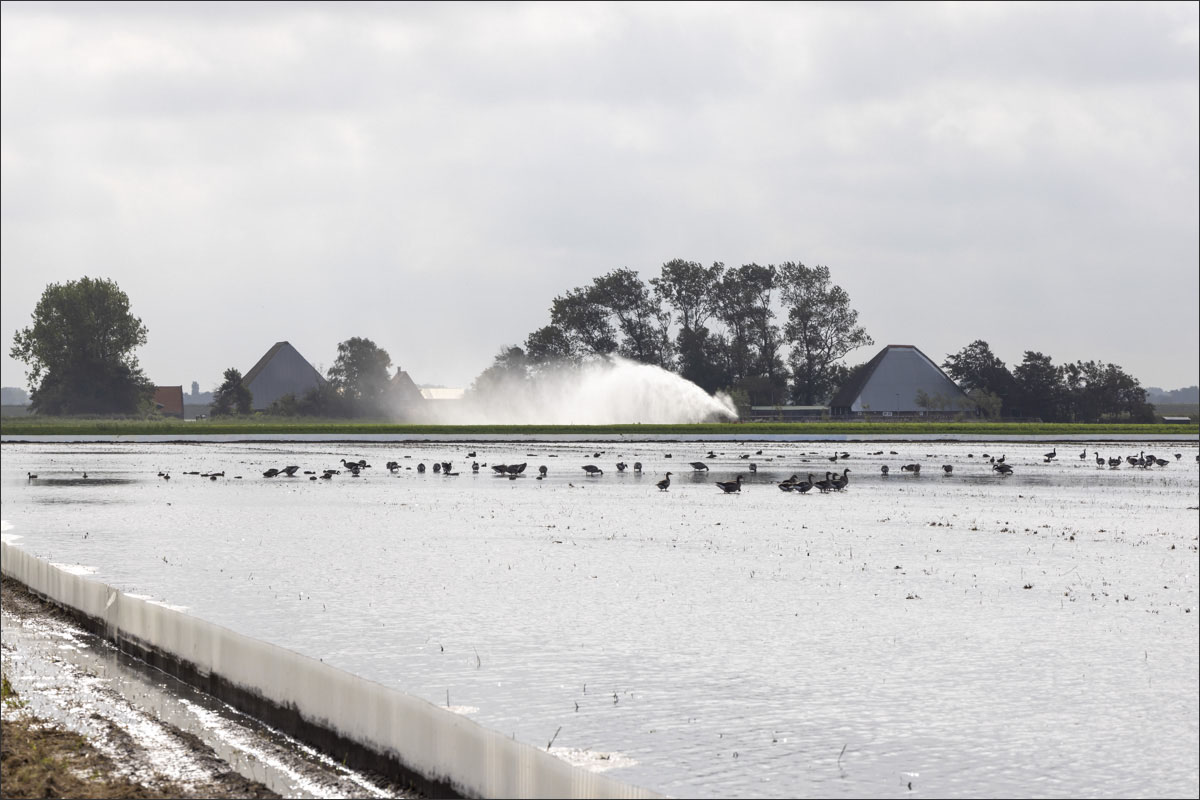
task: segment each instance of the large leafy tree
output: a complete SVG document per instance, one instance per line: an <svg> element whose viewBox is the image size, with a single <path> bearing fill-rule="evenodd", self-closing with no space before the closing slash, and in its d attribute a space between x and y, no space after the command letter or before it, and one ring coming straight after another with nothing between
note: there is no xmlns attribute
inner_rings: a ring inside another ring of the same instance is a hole
<svg viewBox="0 0 1200 800"><path fill-rule="evenodd" d="M1054 365L1050 357L1036 351L1025 351L1022 363L1013 369L1013 376L1016 388L1016 398L1020 416L1037 417L1047 422L1063 421L1067 414L1066 392L1061 368Z"/></svg>
<svg viewBox="0 0 1200 800"><path fill-rule="evenodd" d="M671 345L669 334L670 314L663 309L661 302L633 269L618 269L594 280L591 292L592 296L611 315L622 338L617 353L640 363L669 367Z"/></svg>
<svg viewBox="0 0 1200 800"><path fill-rule="evenodd" d="M830 270L825 266L808 267L799 262L786 262L778 267L780 294L788 315L785 331L792 348L790 357L793 379L793 397L801 405L812 405L826 401L838 387L845 374L837 363L856 348L872 345L874 341L858 322L858 312L851 307L849 295L843 288L832 283Z"/></svg>
<svg viewBox="0 0 1200 800"><path fill-rule="evenodd" d="M521 347L509 345L502 348L494 358L493 363L477 376L468 391L474 395L487 395L493 392L508 392L514 389L526 386L530 378L530 362L525 352Z"/></svg>
<svg viewBox="0 0 1200 800"><path fill-rule="evenodd" d="M134 350L147 342L147 328L131 311L129 297L112 280L84 278L62 284L50 284L44 291L33 313L33 324L15 333L10 356L27 364L33 411L46 414L104 414L137 412L148 402L154 387L140 369Z"/></svg>
<svg viewBox="0 0 1200 800"><path fill-rule="evenodd" d="M390 384L388 370L392 363L389 354L369 339L355 337L339 343L337 357L327 372L327 378L334 391L343 399L349 412L358 415L367 415L383 412L386 408L386 398Z"/></svg>
<svg viewBox="0 0 1200 800"><path fill-rule="evenodd" d="M223 375L223 382L214 393L212 405L210 411L210 416L224 416L234 414L249 414L252 409L252 395L248 388L243 385L243 375L235 368L228 368Z"/></svg>
<svg viewBox="0 0 1200 800"><path fill-rule="evenodd" d="M980 399L980 408L991 416L998 416L1012 407L1016 385L1015 379L1003 361L992 352L987 342L983 340L976 340L955 354L948 355L942 365L948 375L960 385L971 397Z"/></svg>
<svg viewBox="0 0 1200 800"><path fill-rule="evenodd" d="M674 343L679 374L710 392L727 385L727 378L720 366L723 347L720 337L709 330L707 324L717 311L717 289L725 272L725 265L717 261L710 267L680 259L675 259L663 265L660 277L650 281L656 296L675 311L674 322L680 327Z"/></svg>
<svg viewBox="0 0 1200 800"><path fill-rule="evenodd" d="M777 329L770 321L774 315L770 307L771 292L774 287L775 271L773 267L762 267L756 264L747 264L735 269L726 270L717 288L717 317L726 326L727 354L731 381L736 385L749 378L765 375L769 378L777 347Z"/></svg>

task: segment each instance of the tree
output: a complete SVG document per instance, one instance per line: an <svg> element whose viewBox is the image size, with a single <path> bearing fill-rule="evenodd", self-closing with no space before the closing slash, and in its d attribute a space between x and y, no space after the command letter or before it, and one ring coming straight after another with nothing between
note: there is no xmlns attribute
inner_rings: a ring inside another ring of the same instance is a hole
<svg viewBox="0 0 1200 800"><path fill-rule="evenodd" d="M473 395L486 395L492 392L510 392L516 388L526 386L530 378L529 360L522 348L515 346L505 346L495 357L493 363L477 376L468 391Z"/></svg>
<svg viewBox="0 0 1200 800"><path fill-rule="evenodd" d="M386 405L386 397L390 382L388 370L392 363L389 354L369 339L354 337L339 344L337 357L327 372L328 381L337 393L344 399L349 413L356 415L369 415L384 412Z"/></svg>
<svg viewBox="0 0 1200 800"><path fill-rule="evenodd" d="M830 397L839 384L840 376L835 368L836 363L857 348L871 345L875 342L858 322L858 312L851 307L848 292L832 283L830 270L825 266L808 267L799 262L786 262L778 267L781 298L788 311L788 319L785 330L787 340L792 344L791 359L794 398L800 405L814 405Z"/></svg>
<svg viewBox="0 0 1200 800"><path fill-rule="evenodd" d="M252 393L242 383L243 377L239 370L230 367L223 374L224 381L214 393L210 416L225 416L233 414L249 414L252 410Z"/></svg>
<svg viewBox="0 0 1200 800"><path fill-rule="evenodd" d="M994 355L986 341L976 340L956 354L948 355L942 366L950 377L972 396L972 390L977 390L978 396L983 400L984 394L992 396L978 407L986 413L995 406L990 398L999 398L1002 408L990 415L997 416L1010 409L1014 399L1015 381L1004 362Z"/></svg>
<svg viewBox="0 0 1200 800"><path fill-rule="evenodd" d="M140 369L133 350L147 342L147 328L131 314L129 297L111 280L84 277L76 281L47 285L34 311L32 325L15 333L10 356L27 364L33 412L46 414L133 413L146 405L153 393L153 386Z"/></svg>
<svg viewBox="0 0 1200 800"><path fill-rule="evenodd" d="M1066 401L1061 369L1053 365L1050 357L1034 351L1025 351L1023 362L1013 370L1017 401L1021 416L1037 417L1046 422L1058 422L1066 417Z"/></svg>
<svg viewBox="0 0 1200 800"><path fill-rule="evenodd" d="M562 329L554 325L546 325L530 334L525 340L525 352L530 364L538 366L564 362L569 363L577 362L579 358L570 339Z"/></svg>
<svg viewBox="0 0 1200 800"><path fill-rule="evenodd" d="M671 348L669 334L670 314L663 310L661 302L642 281L636 272L628 269L619 269L595 279L590 294L594 301L616 318L616 327L623 336L618 351L621 355L644 364L668 367Z"/></svg>
<svg viewBox="0 0 1200 800"><path fill-rule="evenodd" d="M673 347L677 357L678 370L681 375L711 393L728 384L728 380L718 363L719 338L711 333L706 325L717 310L717 289L725 272L725 265L717 261L710 267L704 267L699 263L675 259L664 264L659 278L651 279L650 283L660 302L668 304L675 312L674 322L680 327Z"/></svg>
<svg viewBox="0 0 1200 800"><path fill-rule="evenodd" d="M1147 393L1135 379L1118 366L1094 361L1080 362L1063 366L1064 382L1067 394L1067 404L1072 420L1083 422L1114 420L1134 422L1154 422L1156 418L1154 406L1147 402Z"/></svg>

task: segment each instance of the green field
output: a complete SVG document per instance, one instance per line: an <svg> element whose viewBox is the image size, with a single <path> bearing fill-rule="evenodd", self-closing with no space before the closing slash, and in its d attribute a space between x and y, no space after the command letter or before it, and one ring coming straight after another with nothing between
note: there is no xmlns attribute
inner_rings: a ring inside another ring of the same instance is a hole
<svg viewBox="0 0 1200 800"><path fill-rule="evenodd" d="M691 424L677 425L637 424L586 426L525 425L410 425L371 421L274 419L267 418L207 420L203 421L13 417L0 419L0 434L7 436L65 435L177 435L181 436L279 434L397 434L438 436L443 435L539 435L576 434L603 436L630 435L730 435L751 437L764 434L853 435L957 434L964 435L1104 435L1108 434L1157 435L1200 435L1200 425L1126 424L1079 424L897 421L879 422L739 423Z"/></svg>

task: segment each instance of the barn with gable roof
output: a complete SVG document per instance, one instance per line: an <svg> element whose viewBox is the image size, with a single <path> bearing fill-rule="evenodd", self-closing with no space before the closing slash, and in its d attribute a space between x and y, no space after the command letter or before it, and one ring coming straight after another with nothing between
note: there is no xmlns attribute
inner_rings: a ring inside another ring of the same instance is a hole
<svg viewBox="0 0 1200 800"><path fill-rule="evenodd" d="M266 410L278 399L291 393L298 399L311 390L327 382L314 367L287 341L281 341L270 348L242 378L242 383L251 393L253 410Z"/></svg>
<svg viewBox="0 0 1200 800"><path fill-rule="evenodd" d="M835 394L830 403L831 415L865 414L889 416L896 415L923 415L929 413L956 413L973 411L975 407L964 391L934 362L914 345L887 345Z"/></svg>

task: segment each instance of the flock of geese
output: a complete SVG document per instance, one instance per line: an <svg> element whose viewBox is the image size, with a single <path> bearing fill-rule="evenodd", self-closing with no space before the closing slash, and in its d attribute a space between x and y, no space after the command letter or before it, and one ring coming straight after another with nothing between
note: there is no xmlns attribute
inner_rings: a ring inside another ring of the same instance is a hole
<svg viewBox="0 0 1200 800"><path fill-rule="evenodd" d="M826 471L822 480L809 471L803 479L798 473L776 484L781 491L805 494L815 488L820 493L841 492L849 485L851 469L845 467L840 471ZM333 479L336 475L347 474L352 477L359 477L372 466L364 459L341 458L341 469L303 470L297 465L269 468L262 472L262 478L295 478L299 472L312 481ZM1125 465L1142 469L1162 468L1171 464L1169 460L1141 451L1136 455L1104 457L1099 452L1085 449L1078 456L1081 461L1086 461L1091 453L1098 468L1115 470ZM477 473L488 467L495 475L513 480L523 477L529 462L507 464L499 463L490 465L473 460L470 466L471 473ZM981 458L990 466L990 471L1002 477L1014 474L1013 466L1007 463L1005 454L998 457L983 453ZM745 479L740 473L734 480L713 482L725 494L740 493ZM451 461L432 462L432 472L449 477L459 476ZM631 465L619 460L614 467L621 474L630 468L635 475L642 475L643 464L638 460ZM581 466L586 477L599 477L605 475L602 467L589 463ZM227 475L224 470L217 472L183 472L215 481ZM922 468L920 463L901 464L899 470L919 477ZM706 461L688 462L694 474L706 473L710 470ZM655 484L660 491L669 491L673 472L666 472L664 477ZM386 468L392 475L403 469L413 469L393 460L386 463ZM833 452L827 459L834 463L851 458L850 452ZM1051 464L1058 458L1057 447L1042 456L1044 464ZM536 480L544 480L550 471L545 464L537 468ZM954 476L954 465L942 463L941 469L946 477ZM417 463L415 471L422 474L428 472L425 463ZM891 468L885 464L880 467L881 476L888 477ZM751 473L757 473L757 464L752 462L747 465ZM170 481L170 473L160 471L157 476ZM710 449L705 458L714 459L719 456ZM33 473L27 473L31 483L39 477ZM749 460L752 454L742 454L737 459ZM883 450L868 454L872 456L883 456ZM466 457L474 459L478 453L471 451ZM1174 453L1177 462L1182 459L1182 453ZM600 459L604 452L595 452L594 458ZM968 453L966 458L975 458L974 453ZM762 455L763 451L759 450L753 455ZM673 458L668 452L663 458ZM1200 463L1200 453L1195 460Z"/></svg>

